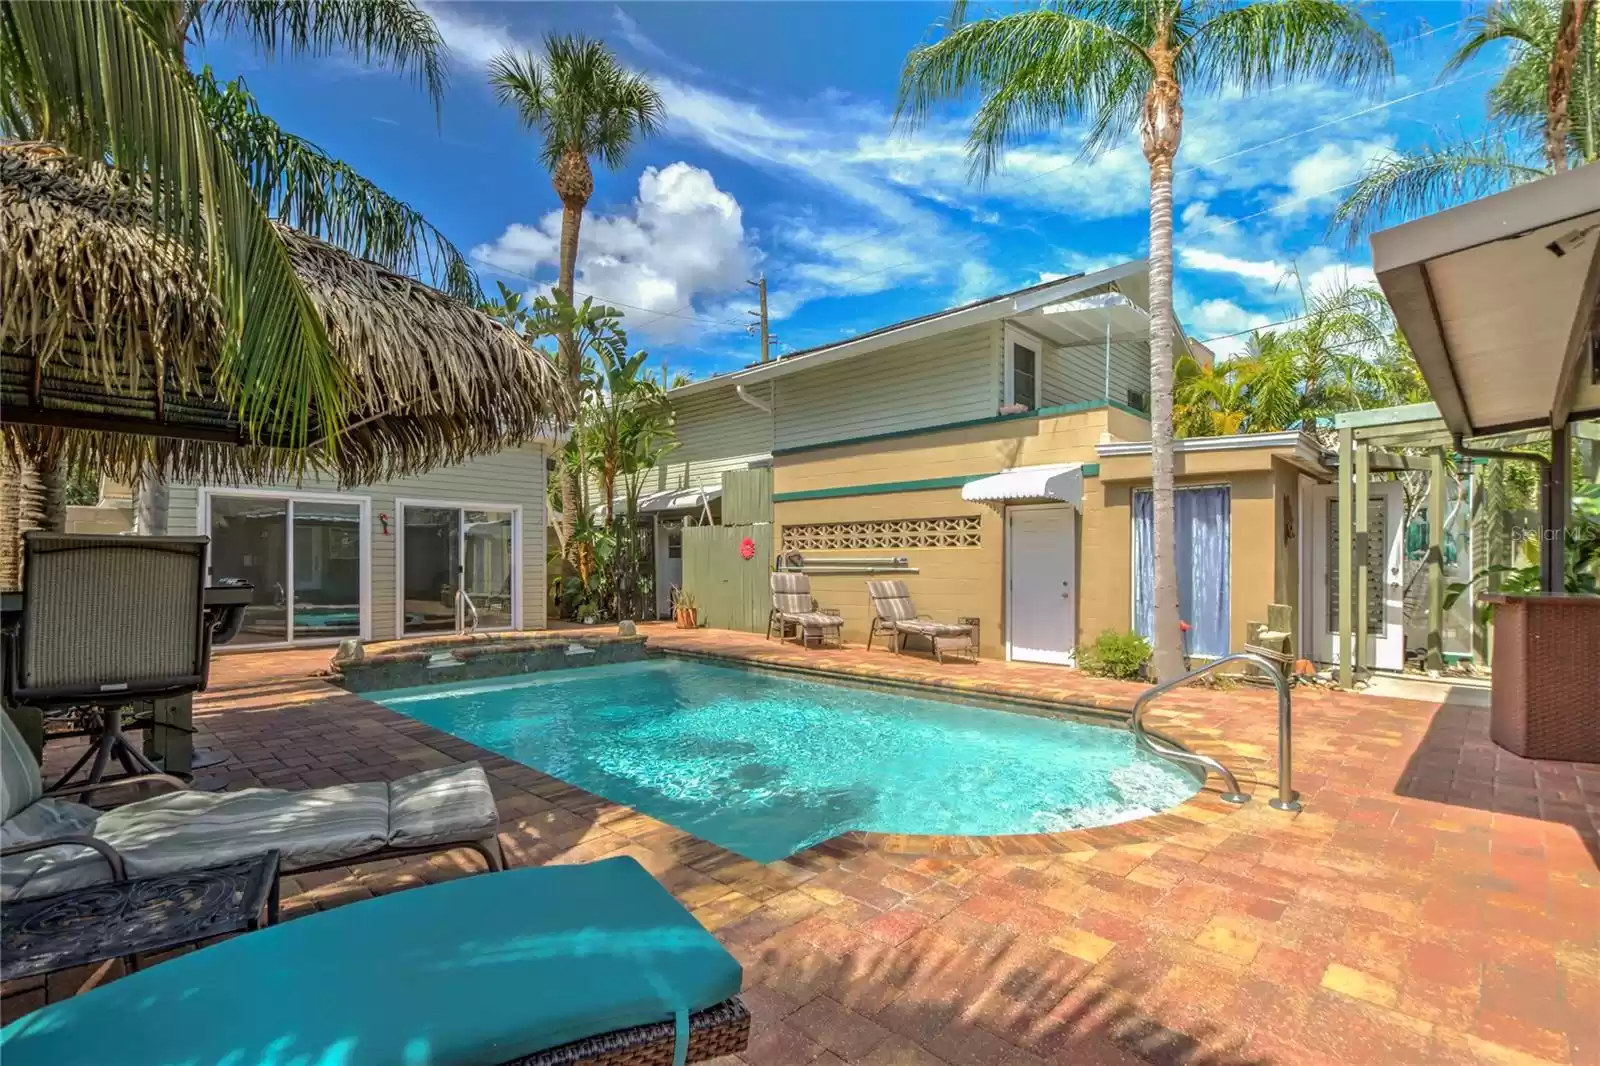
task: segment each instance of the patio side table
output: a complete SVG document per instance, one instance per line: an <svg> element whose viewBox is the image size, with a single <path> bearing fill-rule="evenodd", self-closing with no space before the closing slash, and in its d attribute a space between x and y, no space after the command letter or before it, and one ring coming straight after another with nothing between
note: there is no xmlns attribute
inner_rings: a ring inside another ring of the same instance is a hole
<svg viewBox="0 0 1600 1066"><path fill-rule="evenodd" d="M250 931L278 922L279 853L270 850L259 856L212 868L101 884L48 897L10 902L0 912L0 981L32 976L121 957L132 971L138 969L136 954L162 951L225 934Z"/></svg>

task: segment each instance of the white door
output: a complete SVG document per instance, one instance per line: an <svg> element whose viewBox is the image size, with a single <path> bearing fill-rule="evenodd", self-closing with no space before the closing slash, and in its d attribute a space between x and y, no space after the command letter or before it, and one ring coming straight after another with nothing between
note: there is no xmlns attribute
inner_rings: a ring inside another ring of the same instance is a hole
<svg viewBox="0 0 1600 1066"><path fill-rule="evenodd" d="M1008 659L1070 665L1074 662L1076 638L1075 583L1075 511L1067 505L1007 507L1007 647Z"/></svg>
<svg viewBox="0 0 1600 1066"><path fill-rule="evenodd" d="M1368 501L1368 636L1365 663L1379 669L1400 671L1404 666L1403 606L1403 488L1397 481L1370 485ZM1313 653L1320 663L1335 664L1339 661L1337 546L1334 537L1337 524L1338 503L1334 486L1316 486L1306 489L1312 526L1300 533L1310 548L1312 616L1305 632L1315 635Z"/></svg>
<svg viewBox="0 0 1600 1066"><path fill-rule="evenodd" d="M672 525L662 522L658 527L658 535L655 540L657 582L656 580L656 595L658 618L668 618L672 616L671 594L674 587L681 587L683 579L682 542L682 520L673 520Z"/></svg>

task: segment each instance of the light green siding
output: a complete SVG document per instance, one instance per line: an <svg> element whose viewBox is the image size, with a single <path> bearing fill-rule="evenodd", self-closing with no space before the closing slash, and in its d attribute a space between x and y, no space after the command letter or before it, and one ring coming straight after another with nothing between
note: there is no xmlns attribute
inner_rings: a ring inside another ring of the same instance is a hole
<svg viewBox="0 0 1600 1066"><path fill-rule="evenodd" d="M767 467L749 470L724 472L722 480L721 519L724 524L733 525L772 522L772 469Z"/></svg>
<svg viewBox="0 0 1600 1066"><path fill-rule="evenodd" d="M999 405L993 355L997 348L995 324L984 324L840 361L780 379L777 383L775 447L788 448L877 433L945 424L996 415Z"/></svg>
<svg viewBox="0 0 1600 1066"><path fill-rule="evenodd" d="M646 481L643 492L703 486L720 486L723 471L747 469L752 462L769 458L773 445L773 416L742 401L731 384L727 388L671 400L678 444ZM771 389L767 384L756 384L746 389L753 397L770 405Z"/></svg>
<svg viewBox="0 0 1600 1066"><path fill-rule="evenodd" d="M683 530L683 588L695 597L699 625L761 633L765 628L771 607L770 576L774 547L771 522L747 525L689 527ZM753 542L754 552L750 559L742 558L741 545L746 537Z"/></svg>
<svg viewBox="0 0 1600 1066"><path fill-rule="evenodd" d="M299 485L263 486L269 491L337 494L354 502L362 498L370 499L371 623L373 640L384 640L396 637L396 532L399 516L396 499L477 505L521 506L521 552L522 626L527 629L542 628L546 620L545 571L545 450L541 445L529 444L413 477L345 490L309 478ZM208 532L200 527L200 488L193 485L174 485L169 488L168 532L173 535ZM379 515L388 515L388 531L386 535ZM249 486L229 487L248 492Z"/></svg>
<svg viewBox="0 0 1600 1066"><path fill-rule="evenodd" d="M1106 347L1102 344L1050 349L1045 361L1042 383L1043 405L1050 406L1106 399ZM1111 344L1111 389L1109 399L1127 405L1129 390L1149 391L1149 358L1147 341L1124 341Z"/></svg>

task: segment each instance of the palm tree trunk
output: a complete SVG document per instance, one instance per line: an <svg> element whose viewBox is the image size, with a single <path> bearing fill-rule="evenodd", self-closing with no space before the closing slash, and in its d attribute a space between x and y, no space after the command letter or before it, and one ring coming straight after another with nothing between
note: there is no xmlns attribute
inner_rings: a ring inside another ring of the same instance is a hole
<svg viewBox="0 0 1600 1066"><path fill-rule="evenodd" d="M1142 148L1150 166L1151 194L1149 232L1151 423L1152 460L1153 668L1158 679L1169 680L1183 673L1184 659L1179 620L1179 594L1176 560L1176 539L1173 398L1175 384L1172 239L1173 165L1181 139L1182 113L1181 91L1174 74L1175 56L1159 45L1150 52L1156 75L1146 96L1141 125ZM1158 29L1158 40L1166 37L1166 27Z"/></svg>
<svg viewBox="0 0 1600 1066"><path fill-rule="evenodd" d="M552 176L552 183L563 206L557 290L574 303L575 275L582 215L593 188L593 176L586 157L577 150L569 149L561 158ZM558 335L559 361L576 409L581 398L581 360L570 325L563 324ZM565 470L561 484L562 516L562 543L573 546L580 494L578 470Z"/></svg>
<svg viewBox="0 0 1600 1066"><path fill-rule="evenodd" d="M145 464L141 471L141 476L135 490L135 532L142 536L162 536L167 533L168 485L163 473L152 464Z"/></svg>
<svg viewBox="0 0 1600 1066"><path fill-rule="evenodd" d="M1151 164L1150 253L1150 339L1153 541L1154 670L1159 679L1170 679L1183 673L1183 653L1179 623L1179 595L1176 559L1176 534L1173 405L1174 381L1172 291L1172 166L1170 160Z"/></svg>
<svg viewBox="0 0 1600 1066"><path fill-rule="evenodd" d="M1570 117L1572 77L1580 47L1580 32L1584 17L1585 0L1566 0L1561 5L1561 19L1552 51L1547 96L1547 119L1545 131L1545 151L1548 165L1553 172L1565 171L1568 166L1568 139L1570 132Z"/></svg>
<svg viewBox="0 0 1600 1066"><path fill-rule="evenodd" d="M16 466L7 463L5 514L0 520L5 535L4 562L0 567L0 583L13 588L21 586L24 566L22 535L32 531L65 532L65 504L63 467L61 463L23 458Z"/></svg>
<svg viewBox="0 0 1600 1066"><path fill-rule="evenodd" d="M10 454L0 455L0 589L10 590L20 588L21 570L21 552L19 523L21 470Z"/></svg>

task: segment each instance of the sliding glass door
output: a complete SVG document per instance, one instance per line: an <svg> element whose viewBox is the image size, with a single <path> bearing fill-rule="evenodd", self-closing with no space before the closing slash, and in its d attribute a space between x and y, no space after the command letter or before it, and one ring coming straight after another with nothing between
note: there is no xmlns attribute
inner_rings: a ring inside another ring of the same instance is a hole
<svg viewBox="0 0 1600 1066"><path fill-rule="evenodd" d="M400 633L408 635L455 631L470 625L480 630L513 628L517 623L518 553L518 513L515 507L478 507L400 502L403 545L400 580Z"/></svg>
<svg viewBox="0 0 1600 1066"><path fill-rule="evenodd" d="M221 493L209 493L203 498L204 524L210 537L210 579L240 578L254 585L253 599L234 645L316 643L363 635L366 606L364 592L365 504L317 497Z"/></svg>

